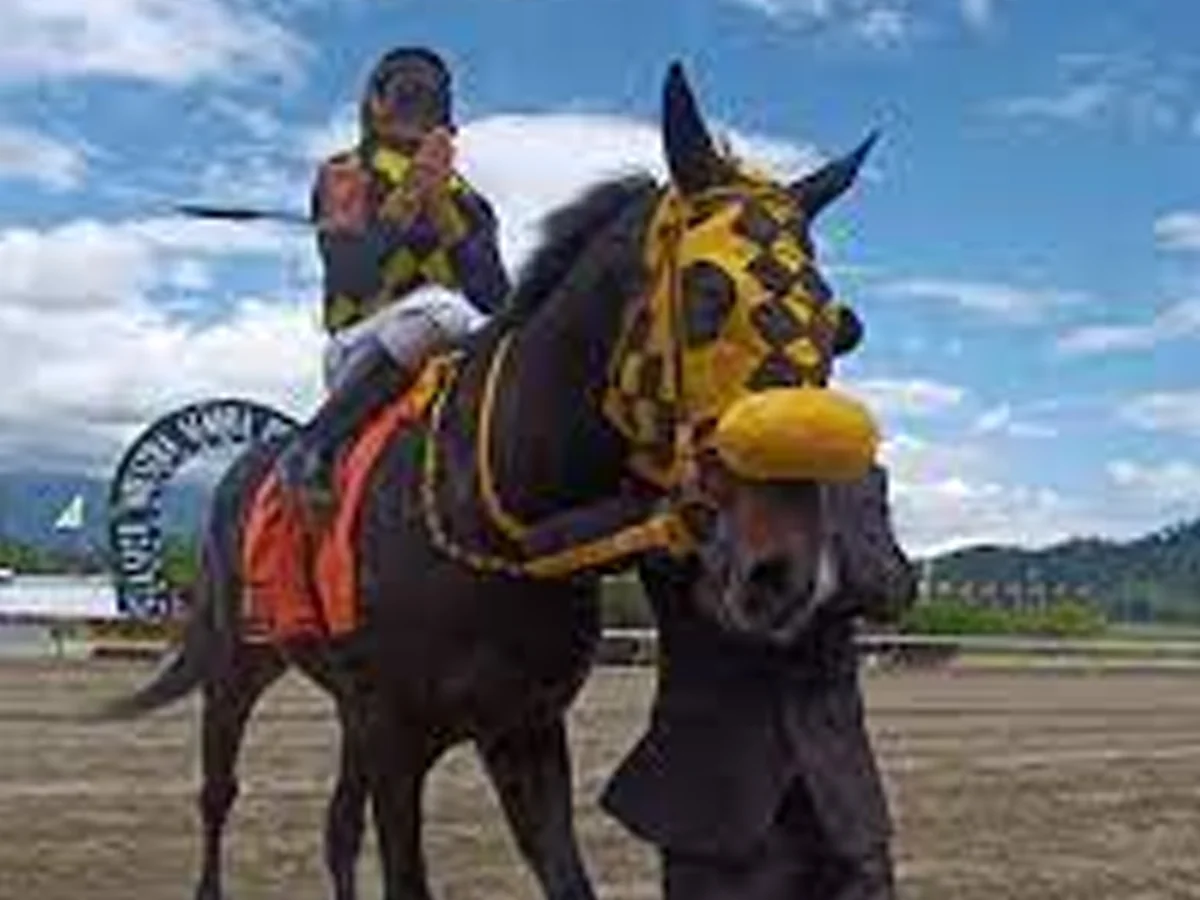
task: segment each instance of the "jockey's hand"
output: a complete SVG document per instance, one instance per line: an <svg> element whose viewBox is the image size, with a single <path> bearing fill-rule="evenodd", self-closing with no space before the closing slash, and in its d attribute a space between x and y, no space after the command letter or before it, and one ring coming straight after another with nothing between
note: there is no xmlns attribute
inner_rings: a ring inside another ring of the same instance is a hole
<svg viewBox="0 0 1200 900"><path fill-rule="evenodd" d="M409 170L402 182L389 193L380 208L381 217L407 225L411 223L422 210L436 209L449 180L452 170L454 149L450 132L443 128L438 128L426 135L414 156Z"/></svg>
<svg viewBox="0 0 1200 900"><path fill-rule="evenodd" d="M451 133L445 127L438 127L425 136L414 156L412 166L412 179L414 188L418 196L426 203L432 201L448 182L453 168L455 150Z"/></svg>
<svg viewBox="0 0 1200 900"><path fill-rule="evenodd" d="M422 203L420 195L416 191L414 182L410 177L391 190L379 208L379 216L384 219L401 223L406 226L411 224L420 211Z"/></svg>

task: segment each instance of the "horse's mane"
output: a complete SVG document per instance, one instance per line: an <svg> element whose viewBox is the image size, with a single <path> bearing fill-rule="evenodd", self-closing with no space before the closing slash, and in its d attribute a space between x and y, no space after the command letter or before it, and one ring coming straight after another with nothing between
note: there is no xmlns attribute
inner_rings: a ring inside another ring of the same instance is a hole
<svg viewBox="0 0 1200 900"><path fill-rule="evenodd" d="M542 221L543 241L521 268L504 317L512 324L528 320L562 284L589 246L589 242L635 202L647 198L657 190L657 183L651 175L639 172L616 177L591 186L569 203L548 214Z"/></svg>

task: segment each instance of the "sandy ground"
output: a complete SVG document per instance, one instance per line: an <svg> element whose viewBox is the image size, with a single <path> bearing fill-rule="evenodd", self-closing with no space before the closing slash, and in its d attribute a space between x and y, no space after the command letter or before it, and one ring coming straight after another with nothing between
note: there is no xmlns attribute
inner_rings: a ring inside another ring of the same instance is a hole
<svg viewBox="0 0 1200 900"><path fill-rule="evenodd" d="M1200 674L908 673L875 673L866 678L871 724L898 823L897 852L904 899L979 900L986 898L1077 900L1200 898ZM4 900L117 900L189 897L198 859L198 830L192 801L198 764L196 705L191 701L130 726L84 726L66 718L77 703L115 693L149 674L144 665L116 663L0 663L0 897ZM333 770L336 733L327 699L291 675L268 695L251 728L244 752L243 793L232 822L228 869L233 900L322 898L327 895L320 853L320 825ZM578 779L579 825L588 861L605 899L657 898L654 857L596 809L594 797L641 724L653 677L649 672L604 669L595 674L572 720ZM453 900L536 897L533 883L521 865L473 756L463 749L447 758L434 775L427 798L427 851L438 897ZM378 897L373 845L369 842L362 865L364 897Z"/></svg>

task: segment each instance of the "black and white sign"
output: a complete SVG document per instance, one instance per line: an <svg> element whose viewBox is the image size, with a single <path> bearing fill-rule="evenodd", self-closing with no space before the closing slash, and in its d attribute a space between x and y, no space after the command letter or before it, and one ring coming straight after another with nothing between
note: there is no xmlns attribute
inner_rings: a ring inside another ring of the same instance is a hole
<svg viewBox="0 0 1200 900"><path fill-rule="evenodd" d="M163 537L161 519L163 489L178 470L196 457L209 453L240 449L286 435L299 426L294 420L266 406L241 399L216 399L184 407L156 421L137 438L120 461L109 489L109 537L112 550L118 609L122 614L139 618L158 618L170 612L170 598L162 574Z"/></svg>

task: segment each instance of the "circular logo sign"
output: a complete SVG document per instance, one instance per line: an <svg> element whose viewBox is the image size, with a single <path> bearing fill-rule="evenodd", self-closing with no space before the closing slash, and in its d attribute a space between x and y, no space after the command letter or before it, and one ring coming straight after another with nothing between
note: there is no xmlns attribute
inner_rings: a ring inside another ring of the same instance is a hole
<svg viewBox="0 0 1200 900"><path fill-rule="evenodd" d="M113 476L109 493L109 533L118 609L122 614L140 618L158 618L171 613L171 595L162 573L163 530L161 521L163 489L179 469L195 458L216 452L240 449L290 434L299 424L289 417L262 404L240 399L217 399L186 406L161 418L144 431L126 451Z"/></svg>

